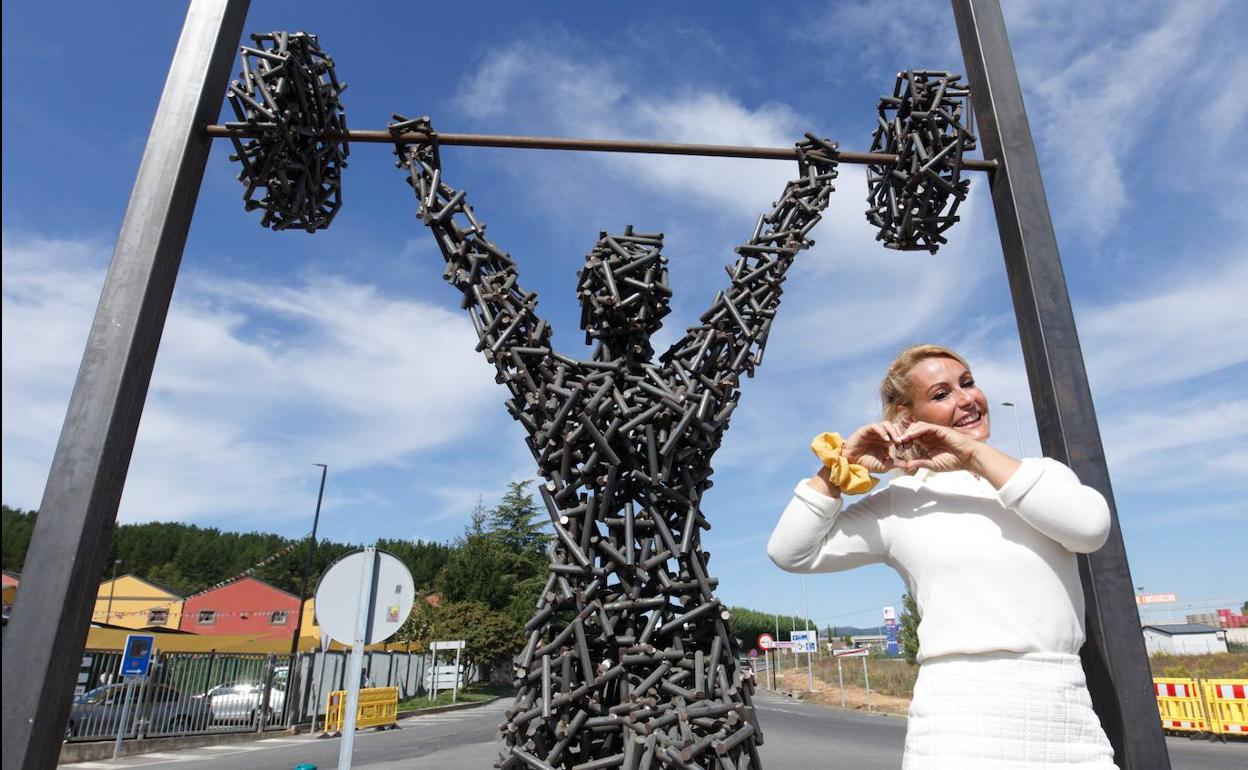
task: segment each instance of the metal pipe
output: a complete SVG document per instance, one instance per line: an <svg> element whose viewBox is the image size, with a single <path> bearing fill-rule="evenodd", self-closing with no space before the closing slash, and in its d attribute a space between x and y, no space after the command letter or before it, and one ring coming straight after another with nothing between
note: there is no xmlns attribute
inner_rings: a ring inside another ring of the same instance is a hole
<svg viewBox="0 0 1248 770"><path fill-rule="evenodd" d="M523 149L702 156L776 160L795 160L797 156L794 148L663 142L639 140L623 140L501 135L437 132L438 144L445 146L466 146ZM357 130L342 132L325 132L324 138L331 141L342 140L357 143L377 143L393 145L396 138L385 130ZM888 164L897 161L896 154L840 151L837 156L838 162L852 164ZM257 134L250 128L210 124L204 129L210 137L249 137ZM993 171L997 163L991 160L967 159L962 162L965 169ZM428 143L429 135L418 132L407 132L398 135L398 141L411 144Z"/></svg>

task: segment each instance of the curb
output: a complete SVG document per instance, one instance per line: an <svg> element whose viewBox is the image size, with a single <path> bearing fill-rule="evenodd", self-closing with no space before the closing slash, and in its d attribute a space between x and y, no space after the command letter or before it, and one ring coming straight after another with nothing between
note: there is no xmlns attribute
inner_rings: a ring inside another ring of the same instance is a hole
<svg viewBox="0 0 1248 770"><path fill-rule="evenodd" d="M123 740L119 757L141 755L153 752L178 750L256 741L281 735L293 734L289 729L274 726L266 728L263 733L251 731L197 733L188 735ZM62 742L57 764L69 764L112 759L114 740Z"/></svg>
<svg viewBox="0 0 1248 770"><path fill-rule="evenodd" d="M498 695L486 700L437 706L403 711L398 712L396 716L396 720L404 719L425 714L431 714L462 710L483 706L493 703L507 696Z"/></svg>

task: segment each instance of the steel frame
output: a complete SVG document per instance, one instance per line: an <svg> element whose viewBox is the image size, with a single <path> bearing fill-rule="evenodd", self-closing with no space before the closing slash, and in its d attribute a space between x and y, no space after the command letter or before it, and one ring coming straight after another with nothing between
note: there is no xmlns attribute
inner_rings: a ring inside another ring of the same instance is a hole
<svg viewBox="0 0 1248 770"><path fill-rule="evenodd" d="M3 652L3 767L52 768L56 763L77 669L67 664L81 654L160 339L213 135L205 129L219 113L250 0L192 0L146 147L58 443L23 572L27 587L13 611ZM1113 497L1062 268L1012 56L998 0L951 0L977 113L986 161L997 164L989 180L1044 452L1069 463L1084 481L1102 492L1113 508ZM1079 559L1088 611L1089 638L1083 656L1093 700L1123 770L1166 770L1169 763L1155 708L1116 511L1110 540L1100 552ZM661 151L617 146L603 151Z"/></svg>
<svg viewBox="0 0 1248 770"><path fill-rule="evenodd" d="M993 203L1044 455L1066 462L1084 483L1101 491L1111 508L1111 532L1104 548L1078 558L1085 595L1087 638L1082 657L1093 702L1122 770L1168 770L1170 765L1151 685L1151 678L1112 489L1052 222L999 0L951 0L975 107L984 156L999 164L989 179Z"/></svg>

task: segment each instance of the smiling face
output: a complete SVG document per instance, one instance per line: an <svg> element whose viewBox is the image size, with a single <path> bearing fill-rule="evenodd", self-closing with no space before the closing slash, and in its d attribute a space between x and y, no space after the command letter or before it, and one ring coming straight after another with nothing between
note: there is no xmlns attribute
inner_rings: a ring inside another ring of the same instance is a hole
<svg viewBox="0 0 1248 770"><path fill-rule="evenodd" d="M932 357L918 361L909 372L910 388L910 402L898 409L903 422L922 421L937 425L949 426L978 441L985 441L990 436L990 422L986 396L977 386L971 372L959 361L946 357Z"/></svg>

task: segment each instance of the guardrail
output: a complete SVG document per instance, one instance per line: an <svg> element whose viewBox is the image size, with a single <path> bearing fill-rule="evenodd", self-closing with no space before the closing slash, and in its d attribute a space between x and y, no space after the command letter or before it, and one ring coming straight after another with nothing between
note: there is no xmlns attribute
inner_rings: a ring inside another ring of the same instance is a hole
<svg viewBox="0 0 1248 770"><path fill-rule="evenodd" d="M1229 735L1248 736L1248 679L1208 679L1159 677L1152 680L1163 730L1195 735L1204 734L1221 737Z"/></svg>

